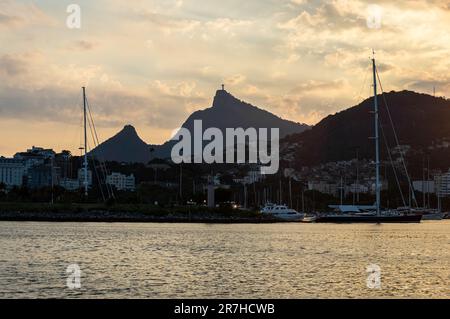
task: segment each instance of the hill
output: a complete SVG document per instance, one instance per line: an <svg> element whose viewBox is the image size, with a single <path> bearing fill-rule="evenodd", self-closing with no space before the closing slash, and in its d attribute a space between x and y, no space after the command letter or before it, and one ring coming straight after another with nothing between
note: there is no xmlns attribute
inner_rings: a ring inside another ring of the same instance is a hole
<svg viewBox="0 0 450 319"><path fill-rule="evenodd" d="M356 106L325 118L311 129L303 133L290 136L283 140L282 145L285 150L291 145L289 152L295 159L296 166L310 166L322 163L354 159L357 149L361 158L374 159L374 142L369 138L374 136L373 107L373 96ZM396 146L393 131L391 127L385 101L387 101L394 125L401 145L408 145L411 149L410 153L436 153L436 160L443 154L447 154L449 149L446 145L450 140L450 101L443 98L438 98L428 95L407 91L386 93L384 97L378 96L380 107L380 124L384 132L390 149ZM381 135L380 142L383 158L388 158L383 137ZM450 158L442 158L449 164Z"/></svg>

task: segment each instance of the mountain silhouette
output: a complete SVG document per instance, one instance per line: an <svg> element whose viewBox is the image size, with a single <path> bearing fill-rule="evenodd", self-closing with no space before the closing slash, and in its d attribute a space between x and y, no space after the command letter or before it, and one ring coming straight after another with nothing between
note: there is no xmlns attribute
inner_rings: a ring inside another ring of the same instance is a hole
<svg viewBox="0 0 450 319"><path fill-rule="evenodd" d="M263 128L279 128L280 138L296 133L300 133L310 128L308 125L295 122L283 119L269 112L235 98L235 97L225 90L218 90L213 101L212 107L203 110L197 111L190 115L187 120L183 123L182 127L188 129L192 134L194 126L194 120L202 120L203 131L211 127L219 128L225 134L226 128L241 128L246 129L251 127L256 129ZM172 147L177 142L169 141L155 149L155 157L165 158L169 157Z"/></svg>
<svg viewBox="0 0 450 319"><path fill-rule="evenodd" d="M202 120L203 130L213 126L220 129L225 133L225 128L242 128L246 129L250 127L257 128L279 128L281 138L290 134L299 133L311 128L309 126L282 119L269 112L239 100L224 90L218 90L214 98L212 107L199 111L194 112L181 126L193 132L194 120ZM138 135L135 129L130 125L126 125L123 130L94 149L90 154L107 161L130 162L139 162L146 163L152 158L170 158L172 147L176 142L170 140L162 145L149 145L142 140Z"/></svg>
<svg viewBox="0 0 450 319"><path fill-rule="evenodd" d="M135 128L131 125L126 125L119 133L102 143L89 154L99 159L108 161L127 162L131 163L136 162L140 162L147 163L151 157L151 146L142 140L138 135Z"/></svg>
<svg viewBox="0 0 450 319"><path fill-rule="evenodd" d="M374 159L374 141L369 138L374 136L373 97L353 107L325 118L311 129L300 134L291 135L282 141L282 149L287 149L290 145L293 150L293 154L297 167L316 165L322 163L354 159L357 149L361 158ZM380 138L381 154L383 158L387 160L387 151L382 133L384 133L390 149L396 146L395 139L386 106L386 101L401 145L409 145L415 153L431 152L434 147L443 141L450 141L450 101L443 98L438 98L425 94L421 94L409 91L386 93L378 96L380 120ZM436 161L450 150L439 149L440 155L436 154ZM449 164L449 157L444 160Z"/></svg>
<svg viewBox="0 0 450 319"><path fill-rule="evenodd" d="M182 126L190 130L193 129L194 120L203 120L203 128L216 127L223 131L227 128L236 128L241 127L245 129L250 127L257 128L279 128L280 132L280 137L284 137L290 134L304 132L309 126L283 119L269 112L242 101L236 98L225 90L218 90L215 95L212 107L204 110L194 112L186 121Z"/></svg>

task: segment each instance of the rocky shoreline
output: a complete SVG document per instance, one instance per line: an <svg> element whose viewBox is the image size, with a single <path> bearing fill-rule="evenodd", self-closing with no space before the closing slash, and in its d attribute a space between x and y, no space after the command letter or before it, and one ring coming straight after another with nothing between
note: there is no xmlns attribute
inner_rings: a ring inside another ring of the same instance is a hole
<svg viewBox="0 0 450 319"><path fill-rule="evenodd" d="M137 212L94 211L70 212L46 212L0 211L0 221L18 221L41 222L95 222L118 223L122 222L131 223L221 223L225 224L238 223L275 223L280 221L268 216L257 215L252 217L235 215L223 216L212 214L207 212L190 214L171 213L162 215Z"/></svg>

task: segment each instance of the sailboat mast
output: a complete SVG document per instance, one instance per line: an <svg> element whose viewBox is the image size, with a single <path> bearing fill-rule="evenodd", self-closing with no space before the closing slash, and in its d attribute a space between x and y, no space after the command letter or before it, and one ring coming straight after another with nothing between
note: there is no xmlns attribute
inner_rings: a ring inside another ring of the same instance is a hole
<svg viewBox="0 0 450 319"><path fill-rule="evenodd" d="M84 175L84 188L85 196L88 196L88 171L87 150L87 121L86 102L86 98L85 87L82 87L83 93L83 107L84 127L84 167L83 171Z"/></svg>
<svg viewBox="0 0 450 319"><path fill-rule="evenodd" d="M373 69L373 76L374 98L374 117L375 133L375 137L376 165L376 207L377 215L380 216L380 201L381 197L380 176L380 161L379 138L379 115L378 111L377 88L377 84L376 67L375 54L372 59Z"/></svg>

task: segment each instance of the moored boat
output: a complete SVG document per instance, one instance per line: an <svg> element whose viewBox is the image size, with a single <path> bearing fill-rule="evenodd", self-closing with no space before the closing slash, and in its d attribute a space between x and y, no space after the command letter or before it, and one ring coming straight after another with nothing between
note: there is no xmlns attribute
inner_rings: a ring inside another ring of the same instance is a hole
<svg viewBox="0 0 450 319"><path fill-rule="evenodd" d="M351 211L336 211L332 213L320 214L317 218L316 222L319 223L420 223L422 216L421 214L417 213L406 212L402 213L394 210L390 210L382 211L378 214L374 211L369 211L353 210Z"/></svg>
<svg viewBox="0 0 450 319"><path fill-rule="evenodd" d="M305 215L300 221L300 222L305 223L312 223L316 222L317 218L317 216L307 216Z"/></svg>
<svg viewBox="0 0 450 319"><path fill-rule="evenodd" d="M376 178L375 187L376 201L374 206L366 206L366 207L351 205L346 206L342 205L331 206L330 208L335 208L333 213L320 214L317 218L316 222L321 223L419 223L422 218L422 214L409 209L403 212L396 210L383 210L381 207L381 203L380 160L380 155L379 112L377 92L377 69L374 55L372 62L374 98L374 127L375 137L373 138L375 142L375 172Z"/></svg>
<svg viewBox="0 0 450 319"><path fill-rule="evenodd" d="M438 210L425 210L423 211L422 220L440 220L444 219L445 215L445 213L437 211Z"/></svg>
<svg viewBox="0 0 450 319"><path fill-rule="evenodd" d="M303 219L305 214L301 213L300 213L293 209L291 209L285 205L279 205L268 203L261 210L261 214L268 214L278 219L286 221L299 221Z"/></svg>

